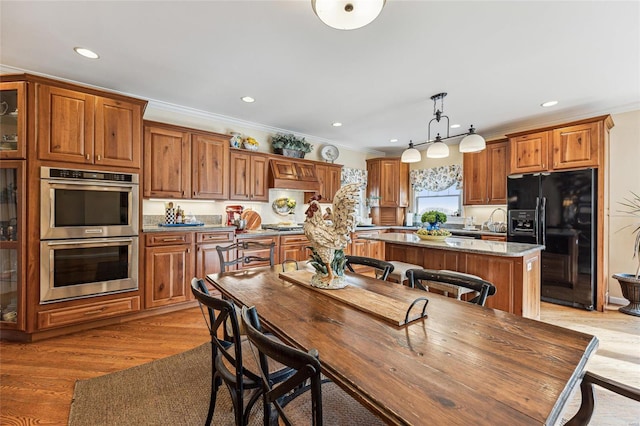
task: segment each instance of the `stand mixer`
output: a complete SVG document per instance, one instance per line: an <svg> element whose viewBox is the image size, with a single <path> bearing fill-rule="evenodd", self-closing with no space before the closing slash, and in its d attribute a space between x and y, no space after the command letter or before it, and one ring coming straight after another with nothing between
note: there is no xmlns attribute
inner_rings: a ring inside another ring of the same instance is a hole
<svg viewBox="0 0 640 426"><path fill-rule="evenodd" d="M243 207L239 205L228 205L230 206L226 206L225 211L227 215L227 226L231 226L235 225L236 218L237 220L241 219L241 215L243 211Z"/></svg>

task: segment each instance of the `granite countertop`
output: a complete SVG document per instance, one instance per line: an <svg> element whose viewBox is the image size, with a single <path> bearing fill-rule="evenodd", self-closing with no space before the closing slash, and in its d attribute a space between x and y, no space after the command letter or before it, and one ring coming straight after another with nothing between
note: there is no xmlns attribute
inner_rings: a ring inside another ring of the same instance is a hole
<svg viewBox="0 0 640 426"><path fill-rule="evenodd" d="M508 235L506 233L492 232L488 230L484 230L480 227L476 229L465 229L461 227L456 227L444 226L441 228L448 230L454 235L458 235L479 236L483 235L492 236L501 236L505 237ZM391 231L396 230L417 230L421 228L417 226L391 226L393 227L388 227Z"/></svg>
<svg viewBox="0 0 640 426"><path fill-rule="evenodd" d="M142 233L161 232L185 232L196 231L200 232L215 231L235 231L235 226L229 226L221 224L205 224L204 225L194 226L184 225L186 226L170 226L148 225L144 225L142 229Z"/></svg>
<svg viewBox="0 0 640 426"><path fill-rule="evenodd" d="M465 252L487 254L508 257L520 257L545 249L543 245L508 242L458 238L454 236L447 238L443 241L420 240L416 235L401 233L386 233L378 236L362 237L365 239L411 246Z"/></svg>

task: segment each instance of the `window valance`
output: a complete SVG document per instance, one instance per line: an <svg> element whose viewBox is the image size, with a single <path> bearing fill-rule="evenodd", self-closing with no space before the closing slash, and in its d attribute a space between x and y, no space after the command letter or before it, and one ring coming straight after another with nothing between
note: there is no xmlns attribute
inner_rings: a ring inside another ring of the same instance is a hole
<svg viewBox="0 0 640 426"><path fill-rule="evenodd" d="M455 184L457 189L462 189L462 169L461 165L457 164L455 165L451 165L419 170L415 169L410 171L410 181L415 191L421 191L426 190L435 192L442 191L449 188Z"/></svg>
<svg viewBox="0 0 640 426"><path fill-rule="evenodd" d="M343 167L341 173L341 185L354 184L352 183L363 185L361 186L366 186L367 182L367 170L357 169L353 168Z"/></svg>

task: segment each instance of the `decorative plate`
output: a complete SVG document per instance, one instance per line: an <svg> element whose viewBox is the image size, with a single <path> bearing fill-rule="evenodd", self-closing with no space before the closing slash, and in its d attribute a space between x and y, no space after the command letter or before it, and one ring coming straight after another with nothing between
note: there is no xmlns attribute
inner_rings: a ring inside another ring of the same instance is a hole
<svg viewBox="0 0 640 426"><path fill-rule="evenodd" d="M426 235L414 233L422 240L439 241L443 241L447 238L451 236L452 235Z"/></svg>
<svg viewBox="0 0 640 426"><path fill-rule="evenodd" d="M338 158L339 154L339 152L338 148L332 145L324 145L319 153L324 160L333 162L334 161Z"/></svg>

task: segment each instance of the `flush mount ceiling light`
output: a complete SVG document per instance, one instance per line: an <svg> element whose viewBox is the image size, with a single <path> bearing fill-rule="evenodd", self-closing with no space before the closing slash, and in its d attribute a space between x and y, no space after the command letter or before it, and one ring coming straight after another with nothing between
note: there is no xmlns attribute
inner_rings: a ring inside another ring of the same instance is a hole
<svg viewBox="0 0 640 426"><path fill-rule="evenodd" d="M375 20L382 10L386 0L311 0L312 6L315 13L323 23L333 28L343 30L350 30L363 27Z"/></svg>
<svg viewBox="0 0 640 426"><path fill-rule="evenodd" d="M459 147L459 151L463 153L482 151L486 146L485 141L483 137L475 133L475 129L472 124L467 133L449 136L449 128L454 126L449 126L449 117L443 114L443 100L447 93L445 92L430 96L434 103L434 116L436 117L431 119L428 125L428 141L416 144L409 142L409 148L402 153L401 162L409 163L422 161L420 153L415 147L421 145L430 144L427 150L427 158L446 158L449 154L449 147L442 141L452 138L465 136L461 141ZM430 135L432 122L436 121L438 124L442 118L446 118L447 123L447 133L445 137L441 137L439 132L433 141ZM440 109L437 108L437 101L440 101Z"/></svg>
<svg viewBox="0 0 640 426"><path fill-rule="evenodd" d="M541 104L542 107L550 107L554 106L558 104L558 101L549 101Z"/></svg>
<svg viewBox="0 0 640 426"><path fill-rule="evenodd" d="M335 127L341 127L342 125L342 123L340 122L336 122L332 123L332 126Z"/></svg>
<svg viewBox="0 0 640 426"><path fill-rule="evenodd" d="M241 98L242 101L247 103L251 103L255 102L255 99L253 97L247 96L245 96Z"/></svg>
<svg viewBox="0 0 640 426"><path fill-rule="evenodd" d="M80 47L74 47L74 51L80 55L87 58L92 59L98 59L99 55L89 49L84 48Z"/></svg>

